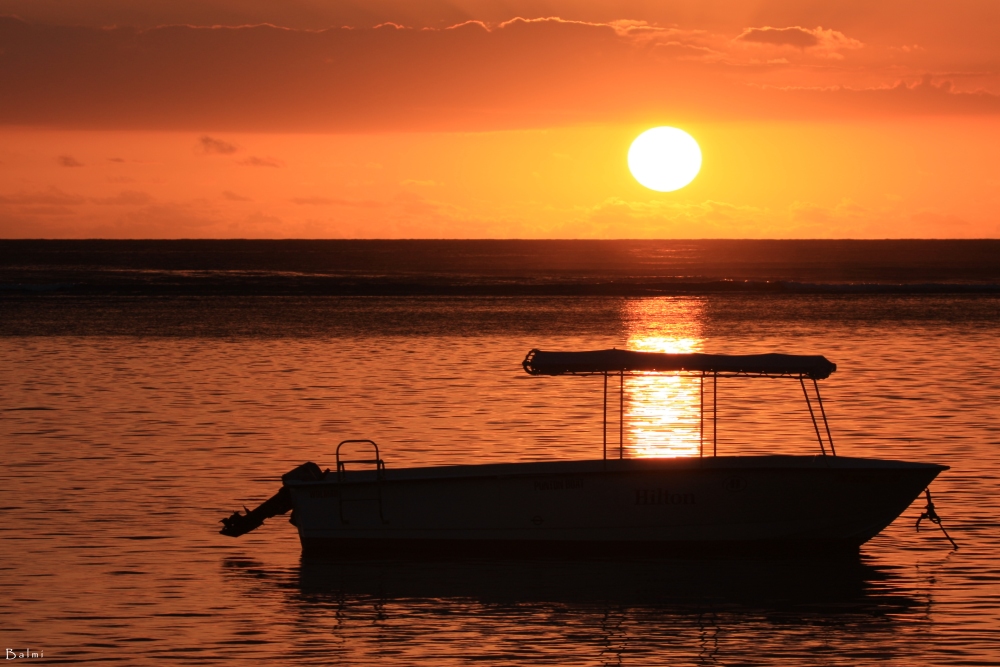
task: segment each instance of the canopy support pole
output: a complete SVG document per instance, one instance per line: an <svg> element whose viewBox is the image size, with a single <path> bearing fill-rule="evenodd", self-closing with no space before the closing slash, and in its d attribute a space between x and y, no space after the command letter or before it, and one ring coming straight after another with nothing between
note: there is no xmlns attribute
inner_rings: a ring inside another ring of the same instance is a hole
<svg viewBox="0 0 1000 667"><path fill-rule="evenodd" d="M817 381L814 377L813 382L819 407L828 437L828 443L830 443L832 455L836 456L833 439L823 405Z"/></svg>
<svg viewBox="0 0 1000 667"><path fill-rule="evenodd" d="M619 459L623 460L623 447L624 425L624 369L620 373L620 430L619 455Z"/></svg>
<svg viewBox="0 0 1000 667"><path fill-rule="evenodd" d="M820 432L813 408L807 391L802 376L800 376L799 379L814 427L821 449L822 455L826 456L825 447Z"/></svg>
<svg viewBox="0 0 1000 667"><path fill-rule="evenodd" d="M699 425L699 456L704 457L704 372L702 372L700 379L700 410L699 414L700 418Z"/></svg>
<svg viewBox="0 0 1000 667"><path fill-rule="evenodd" d="M608 375L606 371L604 375L603 417L603 460L607 461L607 402L608 380Z"/></svg>
<svg viewBox="0 0 1000 667"><path fill-rule="evenodd" d="M713 373L713 457L717 455L717 386L718 372Z"/></svg>

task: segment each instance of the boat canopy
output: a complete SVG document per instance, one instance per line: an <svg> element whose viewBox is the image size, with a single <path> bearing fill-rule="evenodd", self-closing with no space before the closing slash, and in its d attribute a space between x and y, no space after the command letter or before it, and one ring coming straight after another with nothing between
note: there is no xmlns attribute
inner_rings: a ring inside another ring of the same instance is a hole
<svg viewBox="0 0 1000 667"><path fill-rule="evenodd" d="M576 352L544 351L532 349L521 364L530 375L584 375L635 372L688 372L715 375L731 375L808 378L815 380L824 379L836 370L836 365L820 355L760 354L740 355L690 353L664 353L614 349Z"/></svg>

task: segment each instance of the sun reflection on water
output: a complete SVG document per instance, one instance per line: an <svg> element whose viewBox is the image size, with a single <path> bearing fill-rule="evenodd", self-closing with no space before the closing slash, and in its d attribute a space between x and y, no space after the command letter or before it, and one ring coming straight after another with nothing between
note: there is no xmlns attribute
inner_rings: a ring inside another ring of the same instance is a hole
<svg viewBox="0 0 1000 667"><path fill-rule="evenodd" d="M667 457L698 456L700 447L700 378L690 376L647 374L638 374L625 378L625 415L626 445L632 457ZM655 298L631 300L625 306L629 333L627 349L654 352L683 353L700 352L704 342L700 334L703 304L700 299Z"/></svg>

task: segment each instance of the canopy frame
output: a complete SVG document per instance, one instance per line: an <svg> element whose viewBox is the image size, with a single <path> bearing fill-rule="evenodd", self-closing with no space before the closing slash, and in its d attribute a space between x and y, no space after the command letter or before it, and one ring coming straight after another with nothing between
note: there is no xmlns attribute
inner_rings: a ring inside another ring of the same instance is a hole
<svg viewBox="0 0 1000 667"><path fill-rule="evenodd" d="M623 350L607 350L589 353L547 353L553 355L594 355L595 363L568 364L537 367L534 363L540 351L533 348L522 363L527 373L534 375L603 375L603 415L602 426L603 460L608 460L608 377L614 374L619 375L619 429L618 460L624 459L624 381L626 375L662 375L697 376L699 380L699 457L705 456L705 379L711 377L711 389L712 457L718 456L718 378L786 378L799 380L822 455L827 456L827 443L832 457L836 457L834 442L817 381L828 376L837 368L823 357L787 355L673 355L662 353L646 353ZM637 370L621 364L619 368L602 367L597 355L617 356L622 362L638 359ZM703 361L720 362L718 366L710 365L709 369L689 370L670 363L675 356L679 361L704 366ZM643 367L643 355L649 355L653 362L668 370L651 370ZM813 408L813 401L805 380L811 380L817 408ZM777 359L776 368L771 369L766 362L771 359ZM745 369L740 367L743 360L750 360ZM820 429L819 420L823 423L826 439Z"/></svg>

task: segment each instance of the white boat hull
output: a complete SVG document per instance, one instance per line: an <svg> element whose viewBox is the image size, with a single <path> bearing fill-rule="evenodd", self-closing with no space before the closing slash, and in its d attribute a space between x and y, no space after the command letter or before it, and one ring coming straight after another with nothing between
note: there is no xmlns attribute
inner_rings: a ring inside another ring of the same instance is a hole
<svg viewBox="0 0 1000 667"><path fill-rule="evenodd" d="M374 471L329 472L322 481L286 480L304 552L342 556L483 555L584 555L649 556L696 554L732 555L822 553L850 553L885 528L908 507L944 466L883 460L814 456L752 456L699 458L578 461L390 469L378 480Z"/></svg>

